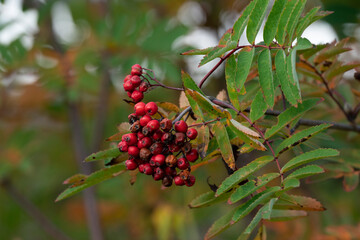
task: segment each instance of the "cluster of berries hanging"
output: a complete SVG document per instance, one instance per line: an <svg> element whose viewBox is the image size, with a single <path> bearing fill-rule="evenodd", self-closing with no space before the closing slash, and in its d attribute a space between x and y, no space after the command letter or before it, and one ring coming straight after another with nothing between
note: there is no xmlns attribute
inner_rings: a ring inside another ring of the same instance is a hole
<svg viewBox="0 0 360 240"><path fill-rule="evenodd" d="M190 162L195 162L199 156L197 150L192 148L190 141L196 139L198 134L196 129L189 128L185 121L181 120L173 124L171 120L164 118L156 119L152 117L158 112L158 106L153 102L146 103L137 101L133 98L136 103L134 107L134 112L128 116L129 122L131 125L130 129L131 133L122 135L122 140L118 145L119 151L128 153L129 159L125 161L126 168L129 170L139 169L139 172L148 175L152 175L153 179L157 181L162 180L163 186L168 187L174 184L180 186L185 185L190 187L194 185L195 181L195 177L189 173L191 172ZM141 66L137 64L132 67L132 76L143 73ZM124 81L124 89L125 83L132 81L132 77L129 80L127 76ZM133 90L132 95L138 90ZM141 82L139 88L145 82Z"/></svg>
<svg viewBox="0 0 360 240"><path fill-rule="evenodd" d="M143 93L147 91L149 87L149 84L141 78L143 71L142 67L138 64L136 64L132 66L131 75L127 75L124 80L123 86L129 97L136 103L140 102L144 97Z"/></svg>

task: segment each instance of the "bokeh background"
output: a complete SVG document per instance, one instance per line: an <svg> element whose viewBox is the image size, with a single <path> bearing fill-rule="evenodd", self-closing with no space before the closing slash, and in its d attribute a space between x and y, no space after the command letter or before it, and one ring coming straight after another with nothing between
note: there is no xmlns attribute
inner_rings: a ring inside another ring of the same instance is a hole
<svg viewBox="0 0 360 240"><path fill-rule="evenodd" d="M224 204L202 209L189 209L187 205L194 197L209 189L206 179L217 185L226 175L226 170L220 161L196 171L197 183L193 188L173 188L162 190L159 183L150 181L144 176L139 176L133 186L129 185L133 177L128 173L105 182L85 194L80 194L60 202L54 202L57 196L65 187L62 183L68 177L79 172L87 174L103 167L103 163L90 164L81 162L88 154L109 147L104 140L116 132L116 126L126 119L132 108L122 100L127 95L122 89L122 80L129 72L132 65L138 63L154 70L161 81L171 86L181 86L180 70L185 69L197 82L212 66L212 62L198 69L199 56L183 57L180 53L191 48L203 48L216 45L221 36L234 22L249 1L239 0L177 1L161 0L79 0L75 1L47 0L4 0L0 5L0 239L100 239L201 239L210 226L228 207ZM343 191L340 180L331 180L326 182L305 186L304 191L324 202L327 211L313 214L308 218L286 223L274 223L267 228L274 239L338 239L328 237L329 231L342 233L345 237L347 229L360 231L359 189L349 193ZM309 0L306 9L318 6L335 13L312 25L303 35L315 43L324 43L350 36L352 46L355 50L346 56L353 60L359 58L360 24L360 5L358 0ZM145 95L145 100L178 102L178 93L163 89L157 89ZM219 69L205 87L207 94L216 95L219 90L224 88L223 70ZM237 227L232 227L217 239L236 239ZM242 43L247 44L244 37Z"/></svg>

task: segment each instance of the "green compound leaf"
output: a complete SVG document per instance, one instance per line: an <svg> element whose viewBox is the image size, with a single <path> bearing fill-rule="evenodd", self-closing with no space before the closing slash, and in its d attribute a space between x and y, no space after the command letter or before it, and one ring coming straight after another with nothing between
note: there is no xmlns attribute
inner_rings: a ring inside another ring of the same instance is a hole
<svg viewBox="0 0 360 240"><path fill-rule="evenodd" d="M231 176L227 177L221 184L217 190L215 196L219 196L229 190L237 184L245 179L251 174L255 172L263 167L274 159L272 156L263 156L256 159L250 163L234 172Z"/></svg>
<svg viewBox="0 0 360 240"><path fill-rule="evenodd" d="M306 211L290 210L278 210L274 209L271 214L270 221L286 221L293 220L299 218L308 216Z"/></svg>
<svg viewBox="0 0 360 240"><path fill-rule="evenodd" d="M285 193L279 197L279 199L274 206L274 209L290 210L294 210L315 211L322 211L326 210L322 205L320 202L313 198L303 196L295 195L289 195Z"/></svg>
<svg viewBox="0 0 360 240"><path fill-rule="evenodd" d="M262 220L263 214L265 211L265 207L268 205L266 205L259 209L259 210L244 231L237 239L238 240L247 240L250 236L250 235L254 230L261 220Z"/></svg>
<svg viewBox="0 0 360 240"><path fill-rule="evenodd" d="M208 54L204 56L202 60L200 62L199 67L215 59L216 58L223 56L225 53L236 48L237 46L237 42L231 42L227 44L229 45L223 46L217 46L212 49Z"/></svg>
<svg viewBox="0 0 360 240"><path fill-rule="evenodd" d="M274 39L276 34L280 18L281 15L285 5L286 0L276 0L274 4L270 13L265 24L264 29L263 35L264 37L264 42L267 44L265 45L270 45Z"/></svg>
<svg viewBox="0 0 360 240"><path fill-rule="evenodd" d="M85 162L89 162L94 161L103 160L111 158L115 158L121 155L122 154L126 154L121 152L120 152L119 148L115 147L117 148L113 148L97 152L92 154L85 158Z"/></svg>
<svg viewBox="0 0 360 240"><path fill-rule="evenodd" d="M293 39L293 35L297 24L301 14L303 10L307 0L298 0L296 5L288 21L286 32L287 34L287 43L290 45L292 43Z"/></svg>
<svg viewBox="0 0 360 240"><path fill-rule="evenodd" d="M254 44L255 42L256 35L258 34L259 30L265 16L266 10L269 3L269 0L254 0L255 4L254 8L250 15L249 20L247 27L247 38L249 42L249 43Z"/></svg>
<svg viewBox="0 0 360 240"><path fill-rule="evenodd" d="M297 37L301 37L302 34L305 30L312 22L311 19L312 21L313 16L315 16L318 11L319 11L320 7L316 7L312 9L305 15L305 16L300 19L297 25L296 30L296 35Z"/></svg>
<svg viewBox="0 0 360 240"><path fill-rule="evenodd" d="M272 109L274 105L274 101L275 93L273 77L272 70L272 66L270 49L265 49L259 54L258 61L258 65L259 79L260 85L265 97L265 102L267 103L268 107Z"/></svg>
<svg viewBox="0 0 360 240"><path fill-rule="evenodd" d="M306 166L296 170L287 177L284 181L284 182L291 179L299 179L303 178L317 174L325 172L324 171L324 169L319 166L315 165L308 165Z"/></svg>
<svg viewBox="0 0 360 240"><path fill-rule="evenodd" d="M284 173L294 168L307 163L314 161L318 159L324 158L338 156L340 152L334 149L329 149L321 148L312 151L306 152L292 159L283 166L281 170Z"/></svg>
<svg viewBox="0 0 360 240"><path fill-rule="evenodd" d="M245 47L237 55L233 55L227 60L225 68L225 73L227 88L229 96L231 102L235 108L240 109L239 96L243 94L244 90L244 85L247 77L249 73L254 55L255 49L250 47Z"/></svg>
<svg viewBox="0 0 360 240"><path fill-rule="evenodd" d="M263 116L267 109L267 105L264 99L263 95L261 91L258 91L251 105L250 116L250 120L253 122L257 120Z"/></svg>
<svg viewBox="0 0 360 240"><path fill-rule="evenodd" d="M57 197L56 202L62 200L75 194L87 188L104 181L111 178L115 177L120 174L126 171L126 168L124 164L117 164L110 167L102 169L93 173L86 178L85 181L83 181L81 185L73 186L74 187L71 186L65 190Z"/></svg>
<svg viewBox="0 0 360 240"><path fill-rule="evenodd" d="M254 180L252 180L238 187L232 194L229 199L228 203L231 204L235 203L235 202L239 201L248 196L252 193L258 190L274 179L281 175L278 173L269 173L261 176Z"/></svg>
<svg viewBox="0 0 360 240"><path fill-rule="evenodd" d="M200 49L194 49L181 53L181 55L206 55L212 50L213 50L214 47L208 47L210 48Z"/></svg>
<svg viewBox="0 0 360 240"><path fill-rule="evenodd" d="M290 86L292 89L292 91L297 99L297 101L301 102L301 92L300 88L299 81L296 70L296 52L297 48L296 47L292 49L291 49L289 54L286 58L286 65L287 71L289 78L290 82Z"/></svg>
<svg viewBox="0 0 360 240"><path fill-rule="evenodd" d="M249 17L254 8L255 4L255 1L251 1L242 13L233 26L233 32L231 37L231 41L238 43L241 36L245 28L248 23Z"/></svg>
<svg viewBox="0 0 360 240"><path fill-rule="evenodd" d="M192 208L196 208L205 207L221 202L225 201L229 196L232 193L223 194L223 195L219 197L215 197L215 192L211 191L205 193L200 195L190 202L189 207Z"/></svg>
<svg viewBox="0 0 360 240"><path fill-rule="evenodd" d="M235 169L235 161L231 145L228 134L224 125L221 121L217 121L213 128L219 147L222 155L225 162L231 169Z"/></svg>
<svg viewBox="0 0 360 240"><path fill-rule="evenodd" d="M207 232L204 238L204 240L208 240L214 237L222 232L231 226L231 223L234 212L234 210L231 210L231 211L227 213L220 218L214 222ZM235 210L238 208L239 208L238 206Z"/></svg>
<svg viewBox="0 0 360 240"><path fill-rule="evenodd" d="M302 102L304 103L299 104L297 108L293 106L289 108L283 112L278 116L278 123L266 131L265 136L265 138L269 138L279 131L288 124L299 117L307 111L314 107L319 101L319 99L309 99L304 101Z"/></svg>
<svg viewBox="0 0 360 240"><path fill-rule="evenodd" d="M289 19L290 19L296 6L299 1L300 0L294 0L290 1L287 1L280 17L278 26L277 30L276 39L277 40L279 44L283 45L285 43L285 39L287 32L289 23Z"/></svg>
<svg viewBox="0 0 360 240"><path fill-rule="evenodd" d="M308 140L320 132L332 126L332 124L322 124L320 125L311 127L301 131L284 140L275 150L275 154L278 155L283 152L292 148L292 147L301 143Z"/></svg>
<svg viewBox="0 0 360 240"><path fill-rule="evenodd" d="M194 81L190 76L190 75L183 71L181 73L182 80L184 87L198 92L203 95L205 95L202 91L197 85Z"/></svg>

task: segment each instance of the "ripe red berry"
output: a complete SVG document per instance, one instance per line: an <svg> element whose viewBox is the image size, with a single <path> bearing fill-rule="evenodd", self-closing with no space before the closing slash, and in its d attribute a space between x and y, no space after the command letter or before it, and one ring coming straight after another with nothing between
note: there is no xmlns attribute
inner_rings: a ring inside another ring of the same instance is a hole
<svg viewBox="0 0 360 240"><path fill-rule="evenodd" d="M174 177L174 181L175 185L179 186L183 186L185 183L183 179L178 175Z"/></svg>
<svg viewBox="0 0 360 240"><path fill-rule="evenodd" d="M164 133L161 138L161 141L166 144L170 144L174 139L174 135L170 133L166 132L168 133Z"/></svg>
<svg viewBox="0 0 360 240"><path fill-rule="evenodd" d="M123 87L125 91L132 91L136 88L135 87L131 81L127 81L123 83Z"/></svg>
<svg viewBox="0 0 360 240"><path fill-rule="evenodd" d="M140 130L137 134L138 140L140 140L144 138L145 136Z"/></svg>
<svg viewBox="0 0 360 240"><path fill-rule="evenodd" d="M197 137L198 133L196 129L192 128L191 128L187 130L186 135L190 140L193 140Z"/></svg>
<svg viewBox="0 0 360 240"><path fill-rule="evenodd" d="M152 118L148 115L144 115L144 116L140 118L140 124L142 127L146 126L148 122L152 120Z"/></svg>
<svg viewBox="0 0 360 240"><path fill-rule="evenodd" d="M142 81L140 77L136 75L135 75L131 77L130 80L132 83L135 89L137 87L141 84Z"/></svg>
<svg viewBox="0 0 360 240"><path fill-rule="evenodd" d="M164 118L160 123L160 127L163 131L168 132L172 129L172 121L166 118Z"/></svg>
<svg viewBox="0 0 360 240"><path fill-rule="evenodd" d="M181 159L178 159L177 163L177 167L182 170L184 170L188 168L189 167L189 163L187 159L183 158L179 158Z"/></svg>
<svg viewBox="0 0 360 240"><path fill-rule="evenodd" d="M138 166L135 160L131 159L125 161L125 165L128 170L135 170Z"/></svg>
<svg viewBox="0 0 360 240"><path fill-rule="evenodd" d="M146 92L149 88L149 84L147 82L143 81L140 85L139 87L139 91L142 92Z"/></svg>
<svg viewBox="0 0 360 240"><path fill-rule="evenodd" d="M177 132L175 135L175 144L178 145L182 145L184 142L186 138L185 134L181 132Z"/></svg>
<svg viewBox="0 0 360 240"><path fill-rule="evenodd" d="M122 152L127 152L128 150L128 144L124 141L120 141L118 145L119 150Z"/></svg>
<svg viewBox="0 0 360 240"><path fill-rule="evenodd" d="M176 176L177 172L176 173L176 169L173 168L168 166L168 167L165 168L165 174L169 176L173 176L172 177Z"/></svg>
<svg viewBox="0 0 360 240"><path fill-rule="evenodd" d="M144 169L145 163L142 163L138 165L138 168L140 173L144 173Z"/></svg>
<svg viewBox="0 0 360 240"><path fill-rule="evenodd" d="M153 169L150 165L149 163L145 163L143 167L143 173L145 173L147 175L152 175L153 173Z"/></svg>
<svg viewBox="0 0 360 240"><path fill-rule="evenodd" d="M196 180L195 176L191 175L190 175L188 179L185 181L185 185L189 187L193 186Z"/></svg>
<svg viewBox="0 0 360 240"><path fill-rule="evenodd" d="M139 148L138 148L134 146L129 146L128 149L128 154L133 157L135 157L135 158L139 156L140 151Z"/></svg>
<svg viewBox="0 0 360 240"><path fill-rule="evenodd" d="M196 149L192 149L192 150L188 152L185 156L188 161L192 162L196 161L199 157L198 151Z"/></svg>
<svg viewBox="0 0 360 240"><path fill-rule="evenodd" d="M136 115L137 116L141 116L145 115L146 111L145 113L145 103L141 102L140 102L134 105L134 111Z"/></svg>
<svg viewBox="0 0 360 240"><path fill-rule="evenodd" d="M152 137L154 141L162 140L161 139L161 138L163 134L164 133L160 130L157 130L157 131L153 133Z"/></svg>
<svg viewBox="0 0 360 240"><path fill-rule="evenodd" d="M127 91L127 94L130 99L131 97L132 91Z"/></svg>
<svg viewBox="0 0 360 240"><path fill-rule="evenodd" d="M154 174L154 180L160 180L165 176L165 172L162 168L158 167L156 169L155 167ZM157 175L156 179L155 176L155 175Z"/></svg>
<svg viewBox="0 0 360 240"><path fill-rule="evenodd" d="M135 64L134 66L133 64L131 71L131 75L141 75L142 73L142 68L139 64Z"/></svg>
<svg viewBox="0 0 360 240"><path fill-rule="evenodd" d="M122 141L124 141L129 145L127 146L131 146L136 145L138 140L137 139L137 135L134 133L128 133L130 134L126 134L122 136Z"/></svg>
<svg viewBox="0 0 360 240"><path fill-rule="evenodd" d="M145 109L147 115L151 115L151 116L157 113L158 109L158 105L157 107L156 103L152 102L150 102L146 104Z"/></svg>
<svg viewBox="0 0 360 240"><path fill-rule="evenodd" d="M159 154L162 153L163 149L163 145L161 143L155 142L157 143L153 143L150 147L150 150L153 155Z"/></svg>
<svg viewBox="0 0 360 240"><path fill-rule="evenodd" d="M162 185L165 187L169 187L171 186L173 182L173 178L170 176L164 176L164 178L162 180Z"/></svg>
<svg viewBox="0 0 360 240"><path fill-rule="evenodd" d="M124 79L124 83L125 82L129 81L132 76L131 75L127 75Z"/></svg>
<svg viewBox="0 0 360 240"><path fill-rule="evenodd" d="M146 126L150 129L151 132L154 132L159 129L160 125L159 121L157 120L151 120L151 122L150 120Z"/></svg>
<svg viewBox="0 0 360 240"><path fill-rule="evenodd" d="M181 120L179 122L178 120L175 124L175 131L178 132L186 133L188 128L188 127L185 121Z"/></svg>
<svg viewBox="0 0 360 240"><path fill-rule="evenodd" d="M149 137L145 137L143 138L140 140L139 140L137 145L139 149L144 148L149 148L151 146L152 142L152 141Z"/></svg>
<svg viewBox="0 0 360 240"><path fill-rule="evenodd" d="M164 165L165 161L165 156L162 154L156 154L158 155L154 155L154 157L152 159L154 162L156 166L160 166Z"/></svg>
<svg viewBox="0 0 360 240"><path fill-rule="evenodd" d="M143 93L139 91L135 90L132 92L132 93L130 98L136 103L140 102L144 97Z"/></svg>
<svg viewBox="0 0 360 240"><path fill-rule="evenodd" d="M164 176L164 174L162 174L154 173L153 175L153 179L156 181L162 180Z"/></svg>
<svg viewBox="0 0 360 240"><path fill-rule="evenodd" d="M171 144L169 146L169 151L173 153L178 152L180 150L180 146L175 144L175 143Z"/></svg>

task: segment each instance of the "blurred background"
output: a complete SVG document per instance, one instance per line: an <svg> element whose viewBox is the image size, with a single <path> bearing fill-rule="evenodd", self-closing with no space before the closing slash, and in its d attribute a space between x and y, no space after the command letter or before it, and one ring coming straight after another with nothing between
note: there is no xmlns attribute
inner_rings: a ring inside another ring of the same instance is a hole
<svg viewBox="0 0 360 240"><path fill-rule="evenodd" d="M210 189L205 179L211 175L210 183L219 183L226 175L226 170L220 161L196 171L197 183L193 188L172 188L161 191L160 184L140 175L133 186L129 185L132 178L128 173L100 184L93 189L60 202L54 202L57 196L65 187L62 183L65 179L79 172L88 174L102 167L103 163L90 164L81 162L88 154L109 147L104 140L116 132L116 126L126 120L132 109L122 100L127 95L122 89L123 78L130 72L131 65L138 63L155 71L159 80L171 86L181 86L180 69L187 70L196 81L200 80L213 65L209 63L200 69L196 67L201 57L192 56L182 57L179 53L192 48L203 48L216 45L222 34L231 26L249 1L239 0L178 1L156 0L80 0L76 1L46 0L1 0L0 5L0 202L0 239L161 239L201 239L211 225L228 207L224 204L202 209L189 209L187 205L194 197ZM342 189L340 180L332 180L305 187L308 192L323 202L328 211L313 214L308 218L296 221L269 225L270 235L280 239L327 239L325 235L329 231L339 231L336 226L359 227L360 213L358 208L359 190L348 193ZM347 56L352 59L359 59L360 23L360 5L358 0L316 0L307 2L306 11L317 5L335 13L312 25L304 34L312 43L324 43L350 36L352 46L355 50ZM178 102L178 93L163 89L157 89L145 95L145 100ZM220 68L205 87L207 94L216 95L219 90L224 88L223 72ZM218 239L236 239L236 226L223 233Z"/></svg>

